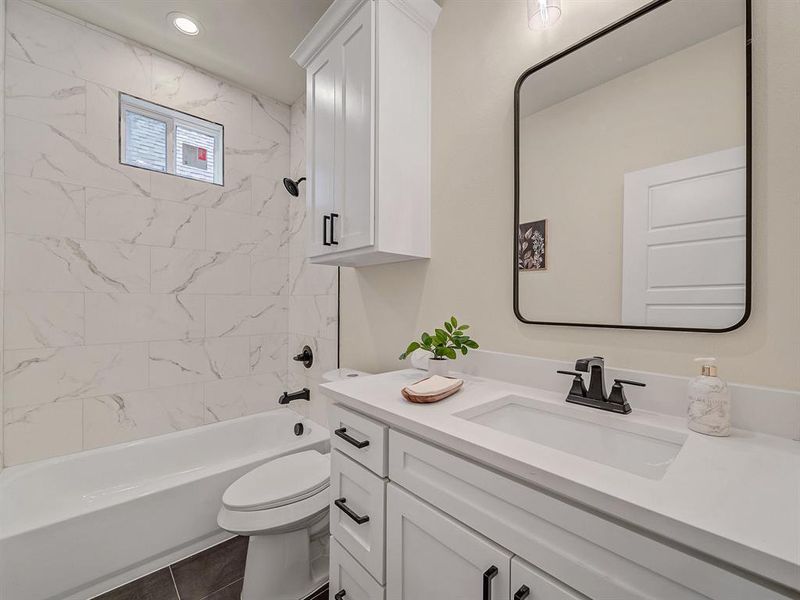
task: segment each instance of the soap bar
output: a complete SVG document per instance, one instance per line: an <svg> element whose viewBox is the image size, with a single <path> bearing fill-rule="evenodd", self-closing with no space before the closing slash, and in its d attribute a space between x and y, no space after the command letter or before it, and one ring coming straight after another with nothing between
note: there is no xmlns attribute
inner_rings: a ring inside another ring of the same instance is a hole
<svg viewBox="0 0 800 600"><path fill-rule="evenodd" d="M436 375L430 377L405 388L414 395L421 396L433 396L445 393L462 385L463 381L460 379L449 378Z"/></svg>

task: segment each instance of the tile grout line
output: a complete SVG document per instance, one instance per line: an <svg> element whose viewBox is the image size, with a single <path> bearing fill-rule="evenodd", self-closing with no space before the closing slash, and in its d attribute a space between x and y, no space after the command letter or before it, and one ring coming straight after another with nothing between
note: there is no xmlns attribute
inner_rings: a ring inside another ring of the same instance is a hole
<svg viewBox="0 0 800 600"><path fill-rule="evenodd" d="M169 571L170 575L176 594L176 596L177 600L181 600L180 595L175 579L174 574L172 569L173 565L172 564L167 567Z"/></svg>
<svg viewBox="0 0 800 600"><path fill-rule="evenodd" d="M228 583L217 589L216 589L200 599L201 600L207 600L217 593L222 591L234 585L241 581L243 581L244 577L240 577L240 578Z"/></svg>

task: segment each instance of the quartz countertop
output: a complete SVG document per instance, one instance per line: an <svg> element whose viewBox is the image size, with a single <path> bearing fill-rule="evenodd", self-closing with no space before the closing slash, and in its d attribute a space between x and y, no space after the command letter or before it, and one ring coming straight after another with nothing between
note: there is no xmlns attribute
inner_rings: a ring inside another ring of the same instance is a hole
<svg viewBox="0 0 800 600"><path fill-rule="evenodd" d="M574 409L597 413L598 422L609 419L625 419L626 425L657 427L686 435L685 443L663 477L656 481L480 425L454 415L513 394L555 404L564 404L564 394L481 377L458 375L466 380L460 392L435 404L412 404L401 396L400 389L426 376L418 369L408 369L322 385L326 392L337 403L533 485L563 494L572 500L776 582L800 591L800 442L742 430L733 430L731 437L717 438L688 431L682 418L636 409L629 415L615 415L582 406Z"/></svg>

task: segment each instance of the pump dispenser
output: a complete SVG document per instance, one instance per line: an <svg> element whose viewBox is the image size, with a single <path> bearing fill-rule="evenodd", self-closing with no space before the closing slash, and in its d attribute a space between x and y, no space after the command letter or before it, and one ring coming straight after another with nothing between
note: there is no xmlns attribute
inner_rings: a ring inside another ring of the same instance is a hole
<svg viewBox="0 0 800 600"><path fill-rule="evenodd" d="M730 392L725 382L717 376L716 358L708 358L696 358L695 362L701 364L701 374L690 380L688 388L688 425L689 429L703 434L715 436L730 436Z"/></svg>

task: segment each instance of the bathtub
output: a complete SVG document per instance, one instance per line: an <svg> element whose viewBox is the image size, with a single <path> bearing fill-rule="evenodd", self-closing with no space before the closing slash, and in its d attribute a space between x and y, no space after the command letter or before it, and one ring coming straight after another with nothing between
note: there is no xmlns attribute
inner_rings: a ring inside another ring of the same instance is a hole
<svg viewBox="0 0 800 600"><path fill-rule="evenodd" d="M156 437L9 468L0 472L0 599L5 600L84 600L190 555L231 536L217 527L216 518L224 489L238 477L258 465L279 456L310 448L325 452L329 450L328 430L286 408ZM293 425L303 422L304 432L296 437Z"/></svg>

